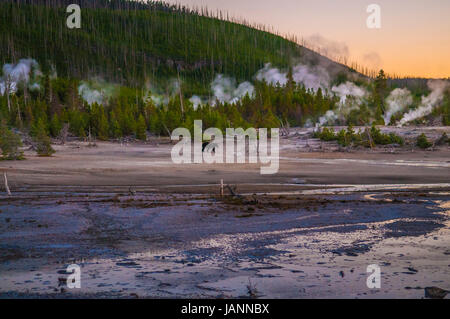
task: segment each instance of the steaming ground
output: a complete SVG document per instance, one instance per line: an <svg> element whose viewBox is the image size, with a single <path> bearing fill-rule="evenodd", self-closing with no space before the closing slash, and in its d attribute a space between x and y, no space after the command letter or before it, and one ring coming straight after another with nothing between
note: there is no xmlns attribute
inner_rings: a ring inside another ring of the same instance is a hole
<svg viewBox="0 0 450 319"><path fill-rule="evenodd" d="M26 161L0 163L0 169L7 171L13 198L2 193L0 203L0 296L4 298L33 296L66 298L79 297L227 297L231 298L248 297L248 283L258 298L276 298L341 297L345 298L424 297L424 287L434 286L450 290L450 237L449 224L450 202L450 149L446 145L422 152L410 146L351 150L310 138L307 129L292 130L289 138L281 138L280 172L272 177L259 175L259 165L173 165L170 159L170 146L165 140L155 139L143 144L97 143L97 147L88 147L87 143L71 142L63 146L55 146L57 152L53 158L40 158L28 153ZM82 265L82 289L69 291L64 285L65 269L71 262ZM436 139L449 128L389 128L409 139L425 132L429 138ZM371 290L366 287L366 267L371 264L379 264L382 271L381 290ZM219 179L236 186L243 198L217 197Z"/></svg>

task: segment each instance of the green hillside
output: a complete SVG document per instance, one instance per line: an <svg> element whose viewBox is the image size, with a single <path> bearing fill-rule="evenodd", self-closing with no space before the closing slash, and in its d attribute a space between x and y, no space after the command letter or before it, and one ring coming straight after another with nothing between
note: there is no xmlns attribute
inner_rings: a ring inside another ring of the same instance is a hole
<svg viewBox="0 0 450 319"><path fill-rule="evenodd" d="M373 80L279 36L240 24L228 22L205 11L197 12L156 2L145 4L120 0L77 1L82 6L81 29L66 28L66 6L75 0L28 0L12 1L0 0L0 62L3 66L0 82L0 148L5 159L21 158L17 148L20 140L12 129L18 130L32 137L39 154L52 155L49 136L63 140L69 135L80 137L89 136L104 140L131 137L146 140L148 134L168 136L177 126L192 129L194 120L202 119L205 127L216 127L224 130L228 127L259 127L265 128L335 124L369 125L373 123L384 124L387 107L387 98L393 88L382 72ZM444 125L450 124L450 97L448 93L441 104L433 110L431 117L441 118ZM349 99L349 104L342 108L340 94L349 90L361 93L359 99ZM413 93L411 107L418 107L428 88L418 87ZM402 113L397 113L390 116L392 124L401 119Z"/></svg>
<svg viewBox="0 0 450 319"><path fill-rule="evenodd" d="M41 1L0 1L0 63L10 63L24 57L35 58L42 66L43 70L48 70L53 63L59 75L80 78L99 76L108 81L124 85L137 86L148 80L160 82L180 75L185 80L187 93L207 93L209 85L215 74L221 73L233 76L238 80L250 79L267 61L281 67L286 67L293 58L298 58L301 54L299 46L278 36L242 25L204 16L190 10L158 3L142 4L132 4L122 1ZM80 3L82 8L81 29L70 29L66 27L66 19L69 14L65 12L66 4Z"/></svg>

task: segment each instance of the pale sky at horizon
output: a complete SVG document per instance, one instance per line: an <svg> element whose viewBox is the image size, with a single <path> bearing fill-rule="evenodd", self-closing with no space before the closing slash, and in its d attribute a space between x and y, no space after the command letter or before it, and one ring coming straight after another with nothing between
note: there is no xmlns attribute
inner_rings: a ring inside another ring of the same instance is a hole
<svg viewBox="0 0 450 319"><path fill-rule="evenodd" d="M356 61L371 68L384 68L389 74L443 78L450 78L450 0L297 0L168 0L169 3L179 3L192 7L206 6L210 9L219 9L229 12L231 16L254 22L272 26L282 34L294 34L311 42L315 39L334 47L342 54L349 53L348 59ZM365 11L369 4L378 4L381 8L381 29L368 29L365 23L369 14Z"/></svg>

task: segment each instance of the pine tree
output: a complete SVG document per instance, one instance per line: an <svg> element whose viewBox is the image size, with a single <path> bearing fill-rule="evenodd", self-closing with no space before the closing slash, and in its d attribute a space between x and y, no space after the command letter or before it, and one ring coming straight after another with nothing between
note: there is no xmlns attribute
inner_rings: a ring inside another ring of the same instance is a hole
<svg viewBox="0 0 450 319"><path fill-rule="evenodd" d="M147 127L146 124L145 120L142 114L140 114L137 122L136 129L136 137L137 139L145 141L147 139L146 134Z"/></svg>
<svg viewBox="0 0 450 319"><path fill-rule="evenodd" d="M6 125L5 121L0 121L0 149L2 153L2 159L9 160L18 160L23 159L23 152L19 149L22 145L20 137L9 129Z"/></svg>
<svg viewBox="0 0 450 319"><path fill-rule="evenodd" d="M56 138L59 134L61 130L62 126L62 125L57 114L55 113L52 118L51 122L50 123L50 132L51 136Z"/></svg>
<svg viewBox="0 0 450 319"><path fill-rule="evenodd" d="M111 110L110 117L110 136L114 138L121 138L122 136L122 130L119 122L114 112L112 111Z"/></svg>
<svg viewBox="0 0 450 319"><path fill-rule="evenodd" d="M385 101L387 89L387 81L386 76L384 72L385 71L381 69L376 79L375 80L375 98L376 106L382 110L378 110L378 113L382 112L383 114L385 110Z"/></svg>
<svg viewBox="0 0 450 319"><path fill-rule="evenodd" d="M47 133L45 126L40 118L35 129L35 134L34 141L36 144L36 151L39 156L51 156L56 151L52 148L51 144L51 140Z"/></svg>
<svg viewBox="0 0 450 319"><path fill-rule="evenodd" d="M86 135L86 122L85 118L81 112L77 110L73 110L75 111L70 112L70 120L69 125L70 123L70 129L73 134L79 137L85 137Z"/></svg>
<svg viewBox="0 0 450 319"><path fill-rule="evenodd" d="M108 140L109 134L109 126L106 115L105 114L103 109L100 113L100 116L98 126L98 138L101 140Z"/></svg>

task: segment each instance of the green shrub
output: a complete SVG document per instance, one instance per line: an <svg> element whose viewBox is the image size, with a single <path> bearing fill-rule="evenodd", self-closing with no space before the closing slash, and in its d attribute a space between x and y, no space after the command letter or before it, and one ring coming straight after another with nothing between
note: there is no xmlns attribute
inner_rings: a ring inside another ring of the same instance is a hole
<svg viewBox="0 0 450 319"><path fill-rule="evenodd" d="M324 128L324 131L323 129L321 139L325 141L332 141L336 140L336 135L333 129L328 128Z"/></svg>
<svg viewBox="0 0 450 319"><path fill-rule="evenodd" d="M361 132L361 145L367 148L371 148L375 146L373 142L370 137L370 134L369 129L366 128L362 134Z"/></svg>
<svg viewBox="0 0 450 319"><path fill-rule="evenodd" d="M344 146L355 145L353 146L361 145L362 139L362 137L360 133L356 133L352 125L350 124L345 131L343 128L338 134L337 137L338 144L342 145L340 146Z"/></svg>
<svg viewBox="0 0 450 319"><path fill-rule="evenodd" d="M321 130L323 131L319 131L315 132L314 137L318 138L324 141L332 141L336 140L336 136L333 129L332 129L325 127Z"/></svg>
<svg viewBox="0 0 450 319"><path fill-rule="evenodd" d="M2 157L1 159L8 160L19 160L24 159L23 152L19 149L22 145L20 136L11 131L6 125L3 121L0 125L0 146Z"/></svg>
<svg viewBox="0 0 450 319"><path fill-rule="evenodd" d="M313 135L317 138L319 138L324 141L337 141L338 144L342 146L357 145L363 145L364 141L363 137L360 133L356 133L352 125L350 124L347 129L340 130L337 134L331 129L325 127L322 131L317 132Z"/></svg>
<svg viewBox="0 0 450 319"><path fill-rule="evenodd" d="M41 121L38 121L38 122L35 128L35 135L33 139L36 144L36 151L39 156L51 156L56 151L52 148L51 144L51 140L47 133L45 127Z"/></svg>
<svg viewBox="0 0 450 319"><path fill-rule="evenodd" d="M384 145L395 144L404 145L404 139L394 133L385 134L383 133L373 124L370 131L371 136L374 144L379 145Z"/></svg>
<svg viewBox="0 0 450 319"><path fill-rule="evenodd" d="M391 142L390 144L395 144L404 145L404 139L400 136L396 135L396 134L391 132L389 135Z"/></svg>
<svg viewBox="0 0 450 319"><path fill-rule="evenodd" d="M346 130L342 129L342 131L341 129L337 135L337 141L339 145L344 146L348 146L349 144L346 137Z"/></svg>
<svg viewBox="0 0 450 319"><path fill-rule="evenodd" d="M379 145L386 145L391 144L391 140L389 136L387 134L383 134L380 130L381 129L377 128L373 123L370 133L374 144Z"/></svg>
<svg viewBox="0 0 450 319"><path fill-rule="evenodd" d="M57 114L54 114L50 123L50 132L53 137L57 137L59 134L62 128L62 125Z"/></svg>
<svg viewBox="0 0 450 319"><path fill-rule="evenodd" d="M424 133L422 133L422 134L418 136L416 143L417 146L423 149L424 149L428 148L432 146L432 144L428 139Z"/></svg>

